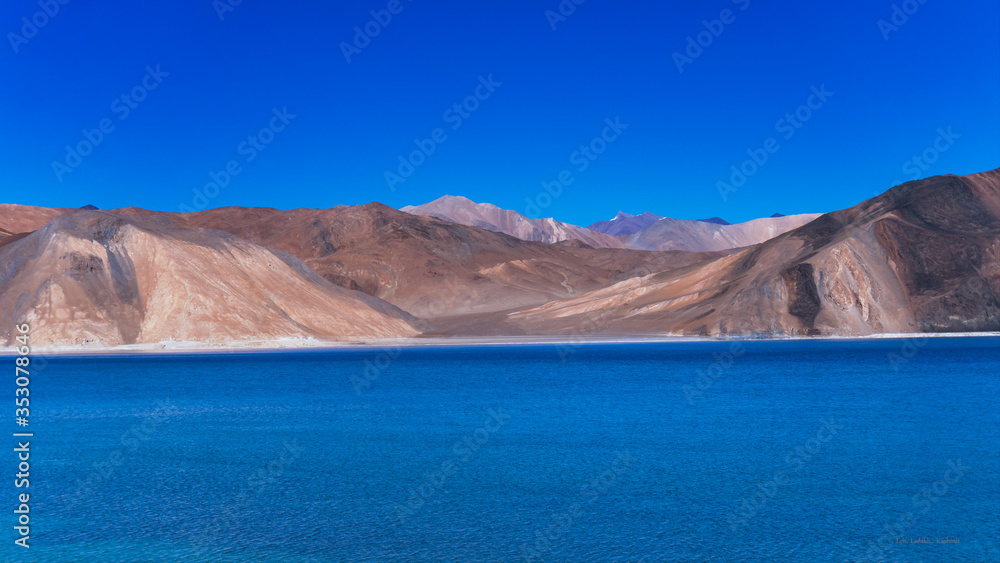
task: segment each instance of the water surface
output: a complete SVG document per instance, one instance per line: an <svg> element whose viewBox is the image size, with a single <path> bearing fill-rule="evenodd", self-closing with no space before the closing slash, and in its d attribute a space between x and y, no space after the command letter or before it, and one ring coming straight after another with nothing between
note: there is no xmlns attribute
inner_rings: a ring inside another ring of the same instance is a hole
<svg viewBox="0 0 1000 563"><path fill-rule="evenodd" d="M640 561L854 561L869 556L886 561L1000 561L1000 340L993 338L941 338L916 340L662 343L81 358L51 358L31 383L31 550L15 548L10 509L0 559L16 561ZM951 538L958 544L897 543L897 538ZM8 453L0 468L13 477L14 453ZM7 479L5 505L11 506L18 491Z"/></svg>

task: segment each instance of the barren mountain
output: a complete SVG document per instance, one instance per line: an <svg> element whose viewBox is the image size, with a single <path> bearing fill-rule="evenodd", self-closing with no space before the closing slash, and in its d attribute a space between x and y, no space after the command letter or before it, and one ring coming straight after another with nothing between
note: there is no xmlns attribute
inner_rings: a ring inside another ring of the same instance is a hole
<svg viewBox="0 0 1000 563"><path fill-rule="evenodd" d="M646 250L676 250L692 252L719 251L755 245L802 225L819 216L815 214L763 218L735 225L713 220L683 220L661 217L647 212L640 215L630 215L621 211L613 220L594 223L589 229L549 219L528 219L514 211L502 209L490 204L478 204L462 197L445 196L430 203L415 207L409 206L400 210L413 214L431 216L455 223L505 233L523 240L547 242L578 240L594 247Z"/></svg>
<svg viewBox="0 0 1000 563"><path fill-rule="evenodd" d="M730 225L733 224L719 217L713 217L705 219L699 219L699 221L716 224L723 225ZM771 216L776 217L777 215Z"/></svg>
<svg viewBox="0 0 1000 563"><path fill-rule="evenodd" d="M11 327L23 321L31 324L33 341L53 345L154 343L169 340L220 342L291 338L345 339L414 336L421 322L396 308L362 293L345 290L325 280L289 254L263 248L226 233L202 229L182 229L164 217L125 216L103 211L79 211L56 217L36 232L0 247L0 340L11 342Z"/></svg>
<svg viewBox="0 0 1000 563"><path fill-rule="evenodd" d="M751 246L765 241L814 220L820 214L804 214L777 218L761 218L737 224L721 224L716 222L684 220L663 218L629 237L626 246L633 249L703 251L721 250Z"/></svg>
<svg viewBox="0 0 1000 563"><path fill-rule="evenodd" d="M546 244L440 219L397 211L380 204L322 209L223 208L183 215L131 208L105 211L2 206L0 215L0 340L10 341L10 327L23 320L32 324L35 338L50 345L152 343L168 340L220 342L310 337L333 340L420 335L617 334L770 335L895 333L1000 330L1000 170L968 176L944 176L906 183L854 207L820 216L775 217L734 225L660 219L629 238L639 240L671 239L654 247L689 248L711 242L718 252L654 251L591 247L576 239Z"/></svg>
<svg viewBox="0 0 1000 563"><path fill-rule="evenodd" d="M503 209L489 203L476 203L466 198L446 195L434 201L418 206L406 206L401 211L417 215L428 216L460 224L508 234L522 240L554 243L569 240L578 240L593 247L614 248L621 248L625 245L622 239L595 231L549 218L537 219L530 219L515 211Z"/></svg>
<svg viewBox="0 0 1000 563"><path fill-rule="evenodd" d="M617 215L612 219L608 221L602 221L591 224L587 228L591 230L615 236L626 236L634 234L663 218L663 217L647 212L637 215L631 215L620 210Z"/></svg>
<svg viewBox="0 0 1000 563"><path fill-rule="evenodd" d="M970 176L940 176L904 184L857 206L828 214L764 243L714 261L623 282L585 294L509 315L507 322L528 333L577 332L586 326L594 333L662 333L717 335L873 334L878 333L1000 330L1000 169Z"/></svg>
<svg viewBox="0 0 1000 563"><path fill-rule="evenodd" d="M474 313L479 314L529 307L589 291L623 279L682 266L718 256L713 254L595 249L575 240L549 244L521 240L508 235L461 225L452 222L401 212L378 203L361 206L325 210L301 209L287 211L257 208L222 208L197 213L171 216L180 224L224 230L258 244L292 253L325 278L344 287L358 289L394 304L419 317L434 318Z"/></svg>
<svg viewBox="0 0 1000 563"><path fill-rule="evenodd" d="M0 246L12 241L13 237L26 234L37 230L56 217L69 212L76 211L72 209L37 207L13 204L0 204Z"/></svg>

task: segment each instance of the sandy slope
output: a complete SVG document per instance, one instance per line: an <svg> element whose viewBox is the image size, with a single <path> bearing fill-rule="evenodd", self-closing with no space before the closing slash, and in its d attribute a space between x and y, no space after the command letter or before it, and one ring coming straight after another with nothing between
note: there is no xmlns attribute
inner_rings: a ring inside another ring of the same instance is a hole
<svg viewBox="0 0 1000 563"><path fill-rule="evenodd" d="M82 211L57 217L35 233L0 248L0 340L9 342L11 327L20 322L30 323L34 340L50 345L96 343L111 345L181 340L216 342L289 338L343 339L411 336L417 334L419 322L396 308L361 293L345 290L324 280L291 255L263 248L223 232L198 229L182 229L163 217L126 217L103 211Z"/></svg>
<svg viewBox="0 0 1000 563"><path fill-rule="evenodd" d="M712 254L647 252L589 247L577 241L548 244L520 240L512 236L398 211L378 203L326 210L302 209L286 211L256 208L223 208L171 218L184 225L224 230L261 245L290 252L326 278L345 287L359 289L423 318L489 313L533 306L596 289L629 277L667 270L716 256Z"/></svg>

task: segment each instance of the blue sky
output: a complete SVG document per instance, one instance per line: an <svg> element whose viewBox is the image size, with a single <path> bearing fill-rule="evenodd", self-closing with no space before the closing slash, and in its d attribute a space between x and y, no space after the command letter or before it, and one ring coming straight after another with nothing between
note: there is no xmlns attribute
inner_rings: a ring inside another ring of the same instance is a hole
<svg viewBox="0 0 1000 563"><path fill-rule="evenodd" d="M821 212L850 206L903 180L945 173L972 173L1000 166L1000 8L995 1L821 2L722 0L698 3L486 0L477 3L421 0L274 3L245 0L237 6L205 0L160 3L9 0L0 10L6 41L0 51L0 97L6 122L0 141L0 201L33 205L112 208L131 205L158 210L228 206L321 207L379 201L397 208L451 194L584 225L611 217L619 210L692 218L721 216L733 222L779 213Z"/></svg>

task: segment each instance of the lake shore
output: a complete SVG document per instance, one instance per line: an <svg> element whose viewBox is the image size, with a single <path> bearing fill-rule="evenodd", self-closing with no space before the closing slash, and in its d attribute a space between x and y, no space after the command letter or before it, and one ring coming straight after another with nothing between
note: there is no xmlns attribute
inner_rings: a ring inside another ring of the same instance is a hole
<svg viewBox="0 0 1000 563"><path fill-rule="evenodd" d="M92 356L169 355L242 353L261 353L290 351L336 351L378 349L523 346L559 345L572 347L597 344L620 344L745 341L859 341L926 338L983 337L1000 338L1000 332L965 332L961 333L893 333L858 336L751 336L715 337L659 335L573 336L568 335L489 337L441 337L378 339L338 342L309 339L292 339L214 343L187 341L172 341L114 346L75 346L31 347L32 354L52 356ZM17 355L13 348L0 351L0 357Z"/></svg>

